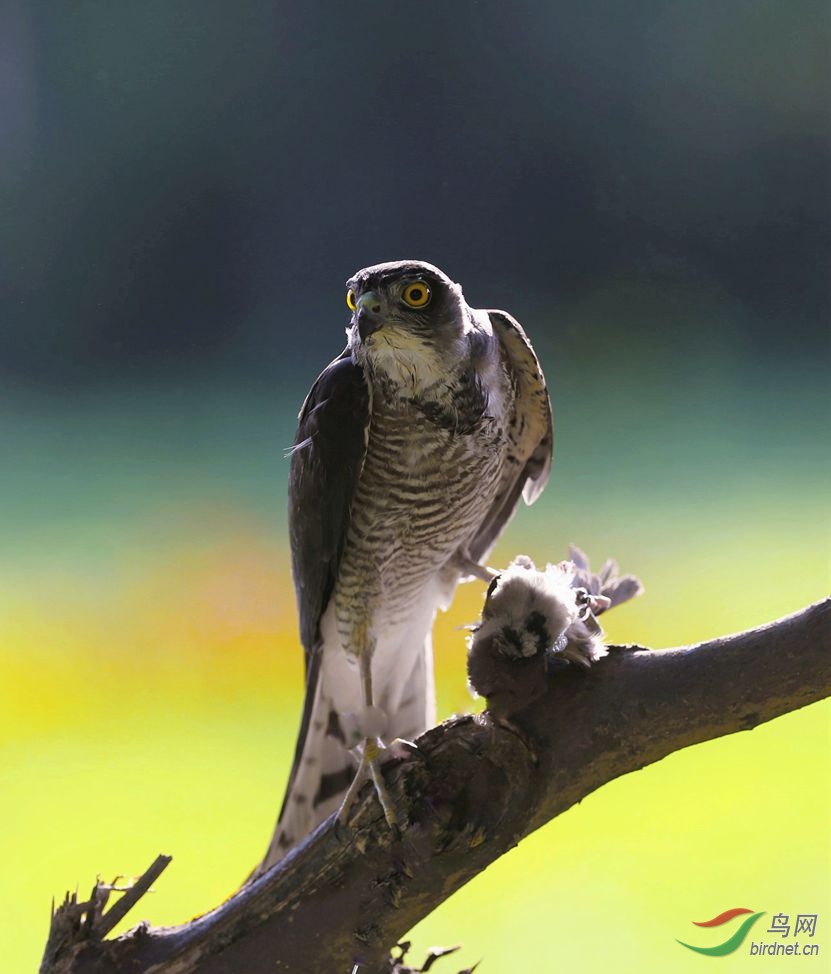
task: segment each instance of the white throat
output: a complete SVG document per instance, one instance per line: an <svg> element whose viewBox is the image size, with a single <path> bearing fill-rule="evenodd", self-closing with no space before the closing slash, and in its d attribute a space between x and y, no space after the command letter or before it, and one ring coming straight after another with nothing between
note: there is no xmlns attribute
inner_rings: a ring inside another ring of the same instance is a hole
<svg viewBox="0 0 831 974"><path fill-rule="evenodd" d="M436 349L398 331L394 336L384 335L383 330L373 336L373 346L369 354L376 372L385 375L397 386L401 389L402 395L417 396L438 383L447 380L447 363L442 361Z"/></svg>

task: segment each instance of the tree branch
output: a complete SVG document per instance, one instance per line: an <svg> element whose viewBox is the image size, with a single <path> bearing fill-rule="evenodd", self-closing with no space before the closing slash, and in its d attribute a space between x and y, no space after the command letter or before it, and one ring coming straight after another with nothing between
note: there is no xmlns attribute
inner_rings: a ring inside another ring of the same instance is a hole
<svg viewBox="0 0 831 974"><path fill-rule="evenodd" d="M416 923L525 836L611 780L687 746L743 730L826 697L831 693L831 598L767 626L697 645L659 652L619 646L587 672L559 672L550 679L545 693L507 723L488 714L454 718L427 732L418 741L420 755L387 768L386 777L392 793L409 814L409 825L399 840L392 836L370 788L354 809L349 829L338 829L333 816L269 872L210 913L180 927L152 929L143 924L115 941L104 941L91 932L82 942L44 959L40 974L225 974L269 972L335 972L369 974L389 971L388 950Z"/></svg>

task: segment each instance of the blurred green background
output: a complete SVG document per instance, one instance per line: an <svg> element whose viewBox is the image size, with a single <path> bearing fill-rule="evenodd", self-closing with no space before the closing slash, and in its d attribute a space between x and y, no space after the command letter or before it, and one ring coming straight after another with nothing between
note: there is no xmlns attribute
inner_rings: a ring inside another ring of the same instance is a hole
<svg viewBox="0 0 831 974"><path fill-rule="evenodd" d="M280 802L301 705L302 676L285 528L285 485L295 414L314 375L343 345L343 281L361 265L410 255L434 261L463 284L470 304L510 309L532 335L550 382L557 423L553 480L540 503L519 513L493 560L502 565L519 551L556 561L575 540L598 562L610 554L645 580L646 595L609 616L610 637L661 648L765 623L827 594L829 578L828 460L829 12L824 2L471 3L149 3L132 8L85 2L60 7L10 2L0 10L0 537L0 840L3 971L34 971L45 940L51 895L144 869L161 850L175 862L130 922L177 923L212 907L235 888L264 849ZM720 943L723 934L691 926L731 907L819 916L816 941L831 950L829 705L686 751L604 788L530 838L415 929L416 959L431 944L465 943L457 968L482 958L481 971L695 971L710 963L750 971L749 940L774 940L763 917L739 952L717 962L686 951L675 942ZM463 623L475 618L482 590L468 585L438 625L437 670L441 716L473 707L465 687Z"/></svg>

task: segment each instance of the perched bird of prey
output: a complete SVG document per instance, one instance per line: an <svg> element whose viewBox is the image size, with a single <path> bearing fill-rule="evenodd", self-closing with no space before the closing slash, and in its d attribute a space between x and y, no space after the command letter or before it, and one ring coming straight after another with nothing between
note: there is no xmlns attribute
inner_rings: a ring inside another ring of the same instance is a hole
<svg viewBox="0 0 831 974"><path fill-rule="evenodd" d="M522 498L530 505L548 481L552 446L551 406L539 363L520 325L506 312L470 309L459 285L429 263L407 259L360 269L347 283L346 302L352 314L346 349L319 375L303 405L291 458L289 512L292 564L306 664L306 696L295 757L284 802L270 847L256 874L260 874L340 806L342 821L361 782L371 776L389 824L396 824L396 812L384 788L379 758L385 740L415 738L435 721L431 631L437 609L448 604L461 577L492 577L482 564Z"/></svg>

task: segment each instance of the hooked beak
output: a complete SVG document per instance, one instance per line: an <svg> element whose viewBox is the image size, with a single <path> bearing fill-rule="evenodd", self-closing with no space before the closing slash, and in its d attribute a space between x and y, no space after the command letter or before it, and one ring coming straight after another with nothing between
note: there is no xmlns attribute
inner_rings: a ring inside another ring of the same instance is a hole
<svg viewBox="0 0 831 974"><path fill-rule="evenodd" d="M357 302L355 316L361 341L365 341L369 336L380 329L384 323L381 317L381 304L379 296L373 291L368 291L361 295Z"/></svg>

